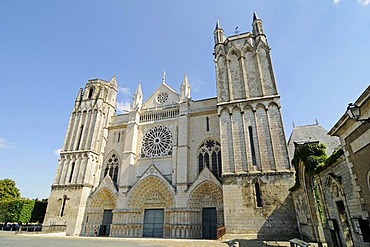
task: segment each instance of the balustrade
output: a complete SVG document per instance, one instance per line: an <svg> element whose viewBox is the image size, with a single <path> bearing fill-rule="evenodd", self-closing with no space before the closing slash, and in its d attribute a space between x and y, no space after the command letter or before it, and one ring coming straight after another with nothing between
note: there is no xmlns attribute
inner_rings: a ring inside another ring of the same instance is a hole
<svg viewBox="0 0 370 247"><path fill-rule="evenodd" d="M179 109L177 108L171 108L173 109L168 109L164 110L156 111L145 112L141 113L140 118L140 122L152 122L161 120L170 119L176 118L179 114Z"/></svg>

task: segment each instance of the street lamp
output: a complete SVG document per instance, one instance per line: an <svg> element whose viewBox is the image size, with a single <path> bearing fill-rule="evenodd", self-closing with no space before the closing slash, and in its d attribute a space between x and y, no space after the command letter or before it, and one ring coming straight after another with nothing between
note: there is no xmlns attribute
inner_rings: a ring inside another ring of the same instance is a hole
<svg viewBox="0 0 370 247"><path fill-rule="evenodd" d="M366 119L360 119L361 114L359 106L353 103L349 103L346 112L348 116L352 119L356 121L361 121L363 123L370 123L370 117Z"/></svg>

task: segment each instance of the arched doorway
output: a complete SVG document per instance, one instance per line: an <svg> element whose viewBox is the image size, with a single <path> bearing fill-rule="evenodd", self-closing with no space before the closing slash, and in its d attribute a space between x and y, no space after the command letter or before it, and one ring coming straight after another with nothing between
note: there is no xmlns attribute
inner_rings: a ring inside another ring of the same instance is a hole
<svg viewBox="0 0 370 247"><path fill-rule="evenodd" d="M174 207L174 196L173 192L168 184L162 179L158 177L154 176L149 176L144 179L137 184L133 189L130 195L128 206L131 210L135 210L135 212L141 212L142 236L147 237L167 237L164 230L166 223L166 210Z"/></svg>
<svg viewBox="0 0 370 247"><path fill-rule="evenodd" d="M85 235L90 235L109 236L113 217L112 211L116 206L116 197L108 188L103 188L98 191L94 193L90 201L90 206L87 212L86 219Z"/></svg>
<svg viewBox="0 0 370 247"><path fill-rule="evenodd" d="M217 228L224 226L223 217L223 202L222 191L218 186L208 180L199 184L191 193L189 198L188 205L191 208L195 208L200 209L201 215L202 234L202 238L207 239L217 239Z"/></svg>

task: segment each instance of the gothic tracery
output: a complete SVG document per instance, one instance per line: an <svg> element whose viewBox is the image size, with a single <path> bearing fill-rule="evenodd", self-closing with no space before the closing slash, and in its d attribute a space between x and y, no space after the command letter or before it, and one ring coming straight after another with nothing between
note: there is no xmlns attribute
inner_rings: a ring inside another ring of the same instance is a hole
<svg viewBox="0 0 370 247"><path fill-rule="evenodd" d="M114 183L117 183L119 166L119 160L116 154L114 152L110 157L106 163L106 166L104 171L104 175L103 177L107 176L109 173L109 175L112 179Z"/></svg>
<svg viewBox="0 0 370 247"><path fill-rule="evenodd" d="M220 178L221 176L221 169L222 165L221 158L221 149L220 144L216 141L210 139L205 141L204 141L200 148L198 152L198 158L199 172L201 172L206 166L216 177Z"/></svg>
<svg viewBox="0 0 370 247"><path fill-rule="evenodd" d="M172 154L172 134L170 130L166 127L164 126L157 126L150 129L146 133L143 139L142 143L141 154L141 158L154 158L173 155Z"/></svg>

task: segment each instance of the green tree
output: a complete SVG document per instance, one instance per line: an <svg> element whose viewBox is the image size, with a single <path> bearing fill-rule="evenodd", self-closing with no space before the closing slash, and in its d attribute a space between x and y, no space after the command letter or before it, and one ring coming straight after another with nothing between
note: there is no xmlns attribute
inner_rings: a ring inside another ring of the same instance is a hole
<svg viewBox="0 0 370 247"><path fill-rule="evenodd" d="M18 199L20 198L20 194L19 190L16 186L16 184L14 180L5 178L7 179L4 179L0 180L0 201L10 199Z"/></svg>
<svg viewBox="0 0 370 247"><path fill-rule="evenodd" d="M8 222L9 220L9 207L10 201L8 200L1 200L0 203L0 222Z"/></svg>
<svg viewBox="0 0 370 247"><path fill-rule="evenodd" d="M17 222L20 223L29 223L31 220L32 213L34 209L35 205L35 201L34 200L26 199L21 199L21 201L22 207L20 213L19 211L19 216Z"/></svg>
<svg viewBox="0 0 370 247"><path fill-rule="evenodd" d="M8 199L0 201L0 222L11 222L26 223L30 222L33 209L34 209L35 202L34 200L26 199Z"/></svg>

